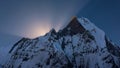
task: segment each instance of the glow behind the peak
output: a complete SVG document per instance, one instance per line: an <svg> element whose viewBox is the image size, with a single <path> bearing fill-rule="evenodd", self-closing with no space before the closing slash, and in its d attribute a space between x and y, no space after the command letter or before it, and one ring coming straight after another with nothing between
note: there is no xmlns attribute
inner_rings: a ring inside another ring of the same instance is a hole
<svg viewBox="0 0 120 68"><path fill-rule="evenodd" d="M57 31L62 27L66 25L71 18L71 17L76 15L78 11L79 11L87 4L89 0L40 0L38 1L23 1L25 2L21 1L11 2L10 3L9 7L15 10L9 10L10 13L8 17L7 18L6 23L3 23L3 25L0 25L1 31L2 31L12 34L24 37L34 38L45 34L45 33L49 32L50 29L55 28L56 32Z"/></svg>
<svg viewBox="0 0 120 68"><path fill-rule="evenodd" d="M49 31L50 31L50 25L43 23L42 25L38 24L32 25L33 26L29 29L31 30L26 30L27 34L22 35L29 38L34 38L40 36L42 36Z"/></svg>

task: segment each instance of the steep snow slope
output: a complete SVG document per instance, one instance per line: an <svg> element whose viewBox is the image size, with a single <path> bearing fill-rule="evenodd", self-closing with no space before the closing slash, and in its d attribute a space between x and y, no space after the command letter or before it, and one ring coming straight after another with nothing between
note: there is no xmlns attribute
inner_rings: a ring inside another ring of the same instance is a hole
<svg viewBox="0 0 120 68"><path fill-rule="evenodd" d="M6 34L4 33L0 33L0 65L5 63L5 61L9 55L8 54L8 53L11 48L15 43L15 42L19 41L22 37L15 36Z"/></svg>
<svg viewBox="0 0 120 68"><path fill-rule="evenodd" d="M89 21L88 19L84 18L76 18L76 17L71 20L71 21L65 28L57 32L53 29L44 36L43 36L33 39L24 38L19 41L13 46L9 52L11 56L6 62L3 66L3 68L120 68L120 48L116 46L115 46L109 41L105 35L105 33Z"/></svg>
<svg viewBox="0 0 120 68"><path fill-rule="evenodd" d="M97 43L97 44L103 48L105 47L105 34L102 30L97 27L86 18L82 18L78 19L78 20L87 31L88 29L95 38ZM101 42L101 40L102 40L102 41Z"/></svg>

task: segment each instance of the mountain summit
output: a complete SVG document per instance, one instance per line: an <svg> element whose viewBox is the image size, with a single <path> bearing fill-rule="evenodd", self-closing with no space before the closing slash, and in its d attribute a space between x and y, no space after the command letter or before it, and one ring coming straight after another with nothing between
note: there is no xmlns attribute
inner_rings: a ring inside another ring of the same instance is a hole
<svg viewBox="0 0 120 68"><path fill-rule="evenodd" d="M77 19L77 17L74 17L66 27L62 30L64 34L65 32L66 34L66 31L72 32L69 34L73 35L79 33L83 33L85 30L85 28L81 25Z"/></svg>
<svg viewBox="0 0 120 68"><path fill-rule="evenodd" d="M112 43L106 36L104 32L105 31L103 31L97 27L86 18L80 18L74 17L70 22L64 29L60 30L57 32L53 29L45 35L37 38L33 39L24 38L19 41L14 45L13 46L9 52L10 56L9 58L3 66L3 68L120 68L120 48Z"/></svg>

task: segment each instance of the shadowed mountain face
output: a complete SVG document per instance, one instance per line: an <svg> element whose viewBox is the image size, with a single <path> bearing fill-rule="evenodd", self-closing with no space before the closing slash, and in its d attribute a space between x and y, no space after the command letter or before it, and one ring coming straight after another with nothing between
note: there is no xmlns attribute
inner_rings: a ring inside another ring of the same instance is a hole
<svg viewBox="0 0 120 68"><path fill-rule="evenodd" d="M67 34L74 35L78 33L82 33L81 34L85 32L85 28L80 24L76 17L74 17L70 22L62 31L62 32L64 35Z"/></svg>
<svg viewBox="0 0 120 68"><path fill-rule="evenodd" d="M71 21L65 28L57 32L53 29L44 36L39 37L34 39L30 39L24 38L19 41L13 46L9 52L10 53L10 57L9 58L3 66L3 68L120 68L120 48L112 44L113 43L109 41L105 35L105 33L89 21L88 19L84 18L76 18L76 17L71 20Z"/></svg>

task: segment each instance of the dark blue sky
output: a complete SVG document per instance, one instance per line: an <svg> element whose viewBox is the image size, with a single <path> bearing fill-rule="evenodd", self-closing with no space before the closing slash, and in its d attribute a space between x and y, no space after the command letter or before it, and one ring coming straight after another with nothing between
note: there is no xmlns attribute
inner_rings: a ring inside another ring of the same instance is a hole
<svg viewBox="0 0 120 68"><path fill-rule="evenodd" d="M92 21L93 23L104 31L105 31L106 35L113 41L118 44L120 44L120 29L119 31L120 27L120 0L93 0L88 3L90 4L88 4L77 14L80 18L82 16L86 17Z"/></svg>
<svg viewBox="0 0 120 68"><path fill-rule="evenodd" d="M38 0L40 1L34 0L29 0L31 1L26 0L14 1L9 1L1 0L0 3L0 46L6 46L10 44L12 42L13 44L12 40L14 41L19 38L23 36L20 35L35 33L38 32L39 30L43 28L35 28L40 26L37 26L39 25L43 27L44 27L44 24L47 28L46 24L52 24L51 28L56 28L64 24L67 19L68 21L70 17L74 15L76 15L79 17L85 17L91 20L93 23L104 31L105 31L106 35L116 43L119 43L120 45L120 30L119 32L120 26L120 0ZM50 21L54 23L44 23L46 22L50 22ZM56 22L60 22L58 23L56 25ZM41 24L37 23L40 22L41 22ZM36 32L31 32L34 31L35 31L36 29ZM47 31L50 29L46 29ZM78 13L78 14L75 13L79 12ZM61 21L62 23L62 24L60 23ZM58 25L60 25L59 26L55 26ZM36 24L38 25L34 25L35 24ZM44 20L45 18L45 22ZM6 32L7 31L9 32ZM10 32L12 33L9 33ZM15 33L17 34L14 34Z"/></svg>

